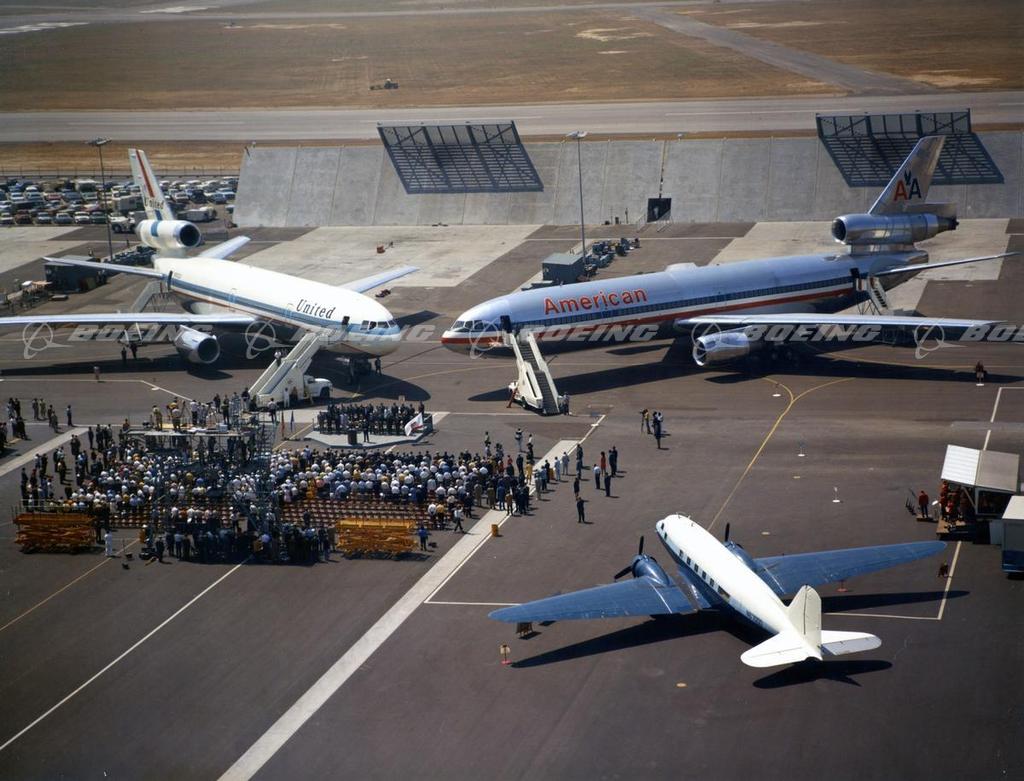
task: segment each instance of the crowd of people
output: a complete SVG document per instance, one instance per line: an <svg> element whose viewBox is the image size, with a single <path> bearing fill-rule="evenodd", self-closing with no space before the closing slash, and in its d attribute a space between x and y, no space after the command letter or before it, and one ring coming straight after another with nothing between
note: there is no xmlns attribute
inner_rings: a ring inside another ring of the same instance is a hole
<svg viewBox="0 0 1024 781"><path fill-rule="evenodd" d="M401 435L407 423L415 417L424 413L424 406L422 402L417 405L393 403L389 406L383 403L375 404L343 404L331 403L317 414L316 428L323 434L343 434L354 428L362 433L362 439L365 443L370 440L370 434L391 435Z"/></svg>

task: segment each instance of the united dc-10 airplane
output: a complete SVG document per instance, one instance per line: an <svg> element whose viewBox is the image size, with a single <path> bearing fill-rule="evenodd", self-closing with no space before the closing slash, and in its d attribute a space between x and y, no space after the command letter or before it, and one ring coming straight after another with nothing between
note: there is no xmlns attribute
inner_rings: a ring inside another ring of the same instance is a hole
<svg viewBox="0 0 1024 781"><path fill-rule="evenodd" d="M840 216L832 222L832 237L850 249L844 253L758 259L713 266L678 263L661 272L522 291L488 300L464 312L442 336L442 343L456 351L471 351L502 346L509 333L531 332L544 346L566 342L588 347L637 337L671 338L690 331L693 337L693 359L700 367L743 357L765 346L765 333L774 327L798 340L816 342L819 347L855 346L870 343L884 332L916 338L932 329L952 338L970 329L998 325L992 321L893 315L834 314L866 301L884 302L884 291L925 270L1005 257L1011 253L928 264L928 254L913 244L957 227L955 204L929 204L925 201L945 138L922 137L867 213ZM857 341L836 338L859 328Z"/></svg>
<svg viewBox="0 0 1024 781"><path fill-rule="evenodd" d="M633 562L614 576L615 581L630 573L633 579L555 596L493 611L489 617L503 622L530 622L685 614L710 609L726 610L773 636L742 654L741 662L753 667L769 667L826 658L879 648L881 639L867 633L821 629L822 602L814 587L931 556L946 548L943 542L918 542L826 551L752 559L740 545L730 541L727 524L724 544L691 519L676 513L656 523L657 535L677 567L679 582L673 581L653 557L643 553L643 536ZM795 594L788 607L780 598Z"/></svg>
<svg viewBox="0 0 1024 781"><path fill-rule="evenodd" d="M357 359L385 355L397 349L401 331L388 309L362 293L419 269L408 266L336 286L226 260L250 239L241 235L207 249L190 258L185 253L203 242L199 229L191 222L175 219L142 149L130 149L129 156L134 179L142 194L148 219L139 224L136 231L141 242L157 251L151 268L64 258L45 258L50 262L87 267L103 272L119 272L158 280L182 302L182 312L132 312L0 317L0 327L93 324L133 326L154 324L177 326L174 347L191 364L211 364L217 361L221 349L216 336L195 326L245 328L260 321L284 325L301 333L317 333L319 346Z"/></svg>

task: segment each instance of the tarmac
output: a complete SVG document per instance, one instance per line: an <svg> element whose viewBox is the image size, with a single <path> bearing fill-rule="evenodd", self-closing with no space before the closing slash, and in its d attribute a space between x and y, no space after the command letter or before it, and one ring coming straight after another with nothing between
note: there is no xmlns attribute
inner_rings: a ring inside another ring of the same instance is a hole
<svg viewBox="0 0 1024 781"><path fill-rule="evenodd" d="M608 496L582 481L588 524L577 524L571 487L566 481L539 499L529 517L478 516L466 536L437 531L431 553L401 561L356 559L307 566L155 564L85 555L23 555L15 548L9 516L0 516L0 660L0 779L226 777L663 778L994 778L1014 775L1024 759L1021 710L1023 626L1016 619L1024 583L1002 575L998 547L952 543L943 555L822 589L825 628L873 632L884 641L880 649L840 660L764 671L743 666L738 656L764 637L718 614L538 625L526 639L486 616L494 607L606 582L632 559L641 534L659 559L653 524L667 513L683 512L757 556L934 538L934 527L908 515L905 501L921 487L935 494L946 444L1023 451L1024 357L1014 345L978 345L925 352L879 347L796 360L701 370L691 363L689 339L561 353L548 359L559 389L571 395L571 416L544 418L505 405L512 360L490 355L472 361L429 340L407 343L355 387L331 354L318 357L311 372L336 381L335 398L419 402L446 416L416 449L481 450L485 431L509 448L517 425L533 433L538 453L558 452L582 441L588 464L614 444L623 473ZM88 341L27 356L20 332L0 334L0 395L74 404L76 426L140 418L173 395L203 399L246 387L264 367L227 338L221 366L187 373L170 346L151 345L123 368L116 344ZM385 302L403 322L443 327L469 305L525 283L576 228L543 227L452 285L398 288ZM600 273L610 276L661 267L674 259L708 264L763 228L749 223L679 226L642 238L642 247ZM928 280L916 304L923 314L1019 319L1024 272L1006 260L995 279ZM0 458L0 507L17 501L18 459L67 436L30 422L30 439ZM103 288L38 308L40 313L130 304L141 283L117 277ZM973 226L978 250L1024 249L1024 224L1018 220ZM663 411L668 435L660 451L638 425L642 407ZM259 247L286 246L295 236L266 232ZM977 387L971 369L981 358L990 380ZM935 576L943 560L953 566L950 580ZM500 645L509 645L511 665L502 665Z"/></svg>

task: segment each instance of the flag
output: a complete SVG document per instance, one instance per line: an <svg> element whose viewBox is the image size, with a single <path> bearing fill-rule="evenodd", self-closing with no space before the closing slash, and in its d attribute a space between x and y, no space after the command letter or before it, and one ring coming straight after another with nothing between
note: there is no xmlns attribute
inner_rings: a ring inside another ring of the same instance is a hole
<svg viewBox="0 0 1024 781"><path fill-rule="evenodd" d="M406 423L404 429L406 436L411 436L415 433L419 433L423 430L424 424L422 413L418 413L416 416Z"/></svg>

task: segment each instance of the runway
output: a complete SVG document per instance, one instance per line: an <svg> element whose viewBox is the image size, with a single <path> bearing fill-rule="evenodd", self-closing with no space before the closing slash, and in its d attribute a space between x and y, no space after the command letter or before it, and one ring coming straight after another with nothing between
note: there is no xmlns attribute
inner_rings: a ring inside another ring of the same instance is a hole
<svg viewBox="0 0 1024 781"><path fill-rule="evenodd" d="M973 125L1020 124L1024 115L1024 91L1000 92L950 92L876 96L733 99L637 103L538 104L513 106L475 106L381 110L312 108L281 110L259 109L191 111L65 111L0 113L0 142L45 142L76 141L100 135L119 141L167 140L186 141L364 140L377 138L376 123L395 124L476 122L513 119L523 136L559 136L582 127L592 134L644 134L815 131L815 113L903 113L915 111L944 111L971 108Z"/></svg>

